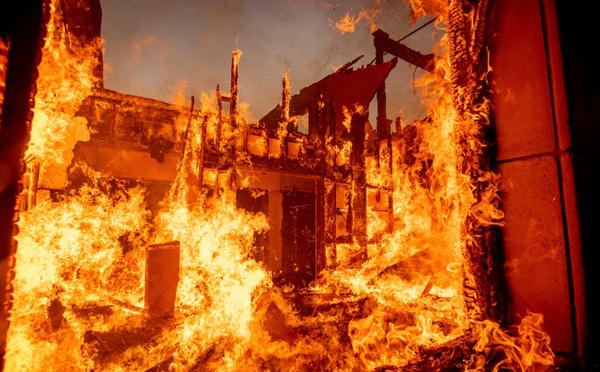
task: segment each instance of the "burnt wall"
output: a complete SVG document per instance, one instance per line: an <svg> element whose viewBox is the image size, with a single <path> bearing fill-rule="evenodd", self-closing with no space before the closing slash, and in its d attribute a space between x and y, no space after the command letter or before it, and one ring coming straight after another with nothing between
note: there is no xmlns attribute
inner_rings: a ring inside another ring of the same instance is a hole
<svg viewBox="0 0 600 372"><path fill-rule="evenodd" d="M505 0L493 3L489 38L492 91L493 117L497 134L497 164L502 177L502 208L506 216L502 234L502 248L507 300L506 322L516 324L529 311L544 314L544 328L550 335L552 348L557 353L559 362L574 368L585 358L587 328L581 240L579 230L579 217L575 190L580 182L574 177L574 163L575 155L571 141L572 129L570 125L556 3L552 0L531 1Z"/></svg>
<svg viewBox="0 0 600 372"><path fill-rule="evenodd" d="M130 142L151 147L160 137L164 141L171 141L171 149L178 139L178 131L183 133L189 114L188 109L151 99L129 95L105 89L100 89L84 101L78 113L87 119L92 138L107 140Z"/></svg>

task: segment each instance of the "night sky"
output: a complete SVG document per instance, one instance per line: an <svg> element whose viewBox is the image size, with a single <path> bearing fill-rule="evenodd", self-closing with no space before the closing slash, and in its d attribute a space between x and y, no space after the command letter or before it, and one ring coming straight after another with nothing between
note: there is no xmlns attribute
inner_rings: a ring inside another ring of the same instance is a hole
<svg viewBox="0 0 600 372"><path fill-rule="evenodd" d="M335 68L361 55L366 56L354 66L359 67L372 61L375 55L369 22L363 18L355 27L355 32L342 33L333 26L347 13L357 18L362 9L372 9L375 1L353 0L330 4L316 1L272 0L245 1L241 0L212 1L194 0L101 0L103 12L102 36L104 40L105 87L120 92L172 102L178 90L182 89L187 100L192 95L199 96L201 92L213 93L219 83L223 92L229 89L232 51L237 48L243 52L239 66L240 99L249 104L252 115L249 120L256 121L278 104L281 98L281 83L284 73L288 69L293 94L333 72ZM388 103L388 117L392 119L400 115L407 124L422 116L424 111L414 90L413 77L418 77L424 72L400 60L387 81ZM387 1L380 6L381 12L375 21L376 26L389 33L391 38L398 39L427 22L429 18L419 19L414 25L410 25L410 13L403 1ZM433 45L443 34L431 24L402 42L425 54L430 53ZM375 106L371 107L371 119L374 123Z"/></svg>

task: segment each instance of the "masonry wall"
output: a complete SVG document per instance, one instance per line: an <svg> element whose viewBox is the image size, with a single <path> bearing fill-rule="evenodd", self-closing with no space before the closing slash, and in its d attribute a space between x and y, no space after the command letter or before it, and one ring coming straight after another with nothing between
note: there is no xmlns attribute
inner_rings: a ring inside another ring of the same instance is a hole
<svg viewBox="0 0 600 372"><path fill-rule="evenodd" d="M497 164L502 177L502 208L506 215L506 223L502 230L502 248L507 291L507 322L515 324L529 311L544 314L544 328L551 336L551 346L563 362L574 366L583 356L586 337L586 316L581 243L577 206L569 116L556 6L553 0L530 1L504 0L493 3L489 39L492 73L492 92L493 116L497 137Z"/></svg>

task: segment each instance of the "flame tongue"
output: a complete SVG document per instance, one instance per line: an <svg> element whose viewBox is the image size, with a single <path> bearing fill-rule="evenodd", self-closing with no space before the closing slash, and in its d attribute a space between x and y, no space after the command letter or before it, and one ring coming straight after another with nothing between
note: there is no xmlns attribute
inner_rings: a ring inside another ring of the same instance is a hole
<svg viewBox="0 0 600 372"><path fill-rule="evenodd" d="M89 183L57 199L34 202L22 216L12 315L6 356L7 370L332 370L431 369L454 365L466 370L500 369L543 370L554 362L548 338L541 330L541 317L535 313L525 318L517 331L503 332L494 321L476 321L483 310L468 305L464 285L474 281L470 263L465 260L466 248L472 239L464 225L472 219L483 225L500 223L494 175L475 160L465 168L476 170L487 191L476 196L472 177L465 172L463 148L476 153L485 145L478 137L488 110L485 102L469 110L462 110L478 100L455 100L456 86L451 84L451 61L447 55L437 60L436 72L420 81L431 107L428 117L407 127L390 140L377 143L375 155L361 143L377 141L364 131L364 107L342 107L346 119L336 131L366 139L357 143L331 133L325 138L327 167L347 167L354 175L346 182L327 181L324 186L342 223L353 219L353 238L327 247L329 267L306 289L275 285L264 263L258 262L255 236L269 229L269 219L262 213L251 213L236 207L235 187L246 183L239 168L252 164L247 155L239 153L237 139L249 128L237 110L237 85L232 85L231 96L203 97L201 110L189 112L176 180L156 216L146 211L144 187L127 188L124 181L112 179L78 163L71 167L85 176ZM82 65L77 58L91 59L83 50L72 63L83 68L73 77L71 66L62 70L56 60L73 55L52 39L44 49L46 65L42 65L31 150L40 167L40 186L63 189L74 143L90 139L83 119L75 116L82 99L91 92L93 63ZM148 246L177 241L179 268L176 296L161 319L150 315L145 283L161 286L160 279L147 277ZM283 86L281 122L275 138L267 138L258 152L269 154L274 147L282 162L288 161L289 128L294 128L296 119L289 116L290 84L286 71ZM447 7L412 0L416 16L430 10L445 13ZM379 8L375 6L369 14L346 18L348 30L363 17L373 24ZM229 118L213 108L228 98L232 102ZM217 158L212 168L203 168L209 152ZM232 62L236 81L240 51L235 51ZM443 37L440 48L448 47L448 37ZM306 143L298 140L300 154Z"/></svg>

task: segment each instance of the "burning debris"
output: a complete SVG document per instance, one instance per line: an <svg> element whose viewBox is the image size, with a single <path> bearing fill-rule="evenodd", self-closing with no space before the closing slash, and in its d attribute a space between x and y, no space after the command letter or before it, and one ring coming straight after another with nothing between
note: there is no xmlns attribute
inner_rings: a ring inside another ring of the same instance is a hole
<svg viewBox="0 0 600 372"><path fill-rule="evenodd" d="M443 42L450 45L449 54L435 59L404 48L381 30L375 32L376 64L352 70L355 60L292 97L289 77L284 75L281 103L255 125L239 116L238 73L241 51L233 51L230 93L219 90L197 110L193 98L190 109L102 89L94 77L94 51L64 45L59 9L54 9L40 72L32 139L22 210L10 326L5 360L7 370L349 370L544 370L554 362L538 314L525 319L515 335L504 332L488 319L494 315L494 266L488 251L489 226L500 222L493 173L486 168L483 131L490 125L482 75L465 75L456 64L480 68L481 38L472 38L470 61L457 52L460 31L479 36L488 3L480 2L467 9L453 3L440 14L440 21L470 20L453 26ZM383 83L397 61L383 62L384 50L432 72L422 83L430 90L431 109L427 118L392 134L385 114L379 116L376 131L370 126L367 108L376 94L385 110ZM307 134L299 131L299 121L307 115ZM229 113L224 113L223 102L229 103Z"/></svg>

